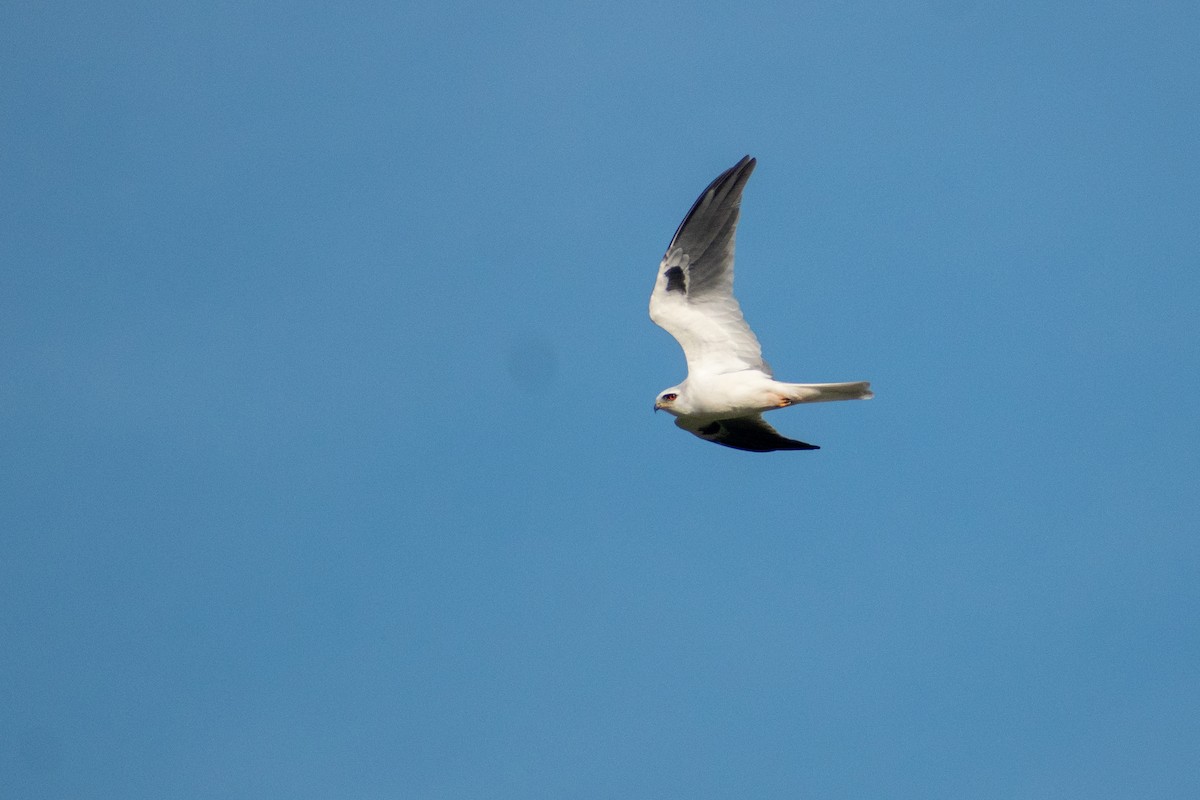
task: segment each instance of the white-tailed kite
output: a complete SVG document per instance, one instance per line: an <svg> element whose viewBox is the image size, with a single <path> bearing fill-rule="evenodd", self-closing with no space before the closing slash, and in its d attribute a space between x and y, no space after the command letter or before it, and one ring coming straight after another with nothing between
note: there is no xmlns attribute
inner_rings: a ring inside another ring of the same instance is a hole
<svg viewBox="0 0 1200 800"><path fill-rule="evenodd" d="M758 452L820 449L815 445L785 438L761 418L763 412L797 403L873 398L868 382L797 384L776 381L762 356L760 344L745 320L732 290L735 235L742 192L757 162L748 156L715 179L701 194L676 231L659 268L649 307L651 319L675 338L684 350L689 374L683 382L658 394L654 406L676 416L675 425L705 440L733 448Z"/></svg>

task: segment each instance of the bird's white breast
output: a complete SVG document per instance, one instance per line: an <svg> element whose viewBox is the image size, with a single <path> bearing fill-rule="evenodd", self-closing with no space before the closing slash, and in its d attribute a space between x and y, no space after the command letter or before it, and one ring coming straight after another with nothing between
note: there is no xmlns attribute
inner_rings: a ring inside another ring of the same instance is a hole
<svg viewBox="0 0 1200 800"><path fill-rule="evenodd" d="M778 406L778 393L774 388L775 381L759 370L743 370L736 372L711 375L689 376L685 384L689 403L689 416L719 419L756 413Z"/></svg>

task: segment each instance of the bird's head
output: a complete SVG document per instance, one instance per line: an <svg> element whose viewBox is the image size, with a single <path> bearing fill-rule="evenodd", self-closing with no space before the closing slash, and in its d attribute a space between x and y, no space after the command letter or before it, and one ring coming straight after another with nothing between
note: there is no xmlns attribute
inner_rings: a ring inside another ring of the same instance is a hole
<svg viewBox="0 0 1200 800"><path fill-rule="evenodd" d="M682 388L677 386L660 392L656 399L654 406L655 411L664 410L676 416L684 413L681 407L684 403L682 396Z"/></svg>

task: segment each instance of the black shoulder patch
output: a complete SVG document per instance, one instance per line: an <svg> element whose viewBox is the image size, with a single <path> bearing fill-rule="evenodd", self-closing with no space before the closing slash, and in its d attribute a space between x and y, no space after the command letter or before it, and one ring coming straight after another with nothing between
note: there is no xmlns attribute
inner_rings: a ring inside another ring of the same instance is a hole
<svg viewBox="0 0 1200 800"><path fill-rule="evenodd" d="M698 429L699 433L705 436L710 436L718 434L722 429L719 422L714 422Z"/></svg>
<svg viewBox="0 0 1200 800"><path fill-rule="evenodd" d="M677 291L686 293L686 283L684 273L681 267L675 266L666 270L667 284L666 289L668 292Z"/></svg>

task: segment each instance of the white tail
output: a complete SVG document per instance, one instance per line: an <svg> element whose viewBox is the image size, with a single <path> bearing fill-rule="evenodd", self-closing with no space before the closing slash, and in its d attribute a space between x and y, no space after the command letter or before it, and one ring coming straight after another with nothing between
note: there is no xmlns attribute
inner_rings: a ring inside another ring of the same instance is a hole
<svg viewBox="0 0 1200 800"><path fill-rule="evenodd" d="M789 391L788 399L795 403L805 403L861 399L865 400L873 397L869 382L848 382L846 383L807 384L785 384Z"/></svg>

